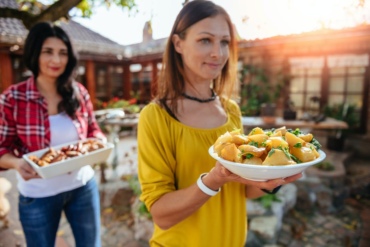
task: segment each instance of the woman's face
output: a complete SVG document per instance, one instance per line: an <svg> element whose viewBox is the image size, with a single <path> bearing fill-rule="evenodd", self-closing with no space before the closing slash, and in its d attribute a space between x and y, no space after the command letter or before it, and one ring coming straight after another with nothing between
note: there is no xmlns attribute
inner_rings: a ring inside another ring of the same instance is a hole
<svg viewBox="0 0 370 247"><path fill-rule="evenodd" d="M222 15L218 15L218 16L207 18L200 21L189 27L186 31L185 39L182 41L178 35L174 35L173 41L176 51L181 54L184 66L185 73L188 79L195 82L214 80L221 72L229 57L230 30L226 21Z"/></svg>
<svg viewBox="0 0 370 247"><path fill-rule="evenodd" d="M59 77L64 71L68 62L68 53L67 46L63 42L63 41L59 39L54 37L50 37L45 40L42 46L41 52L39 58L39 75L49 77L55 79Z"/></svg>

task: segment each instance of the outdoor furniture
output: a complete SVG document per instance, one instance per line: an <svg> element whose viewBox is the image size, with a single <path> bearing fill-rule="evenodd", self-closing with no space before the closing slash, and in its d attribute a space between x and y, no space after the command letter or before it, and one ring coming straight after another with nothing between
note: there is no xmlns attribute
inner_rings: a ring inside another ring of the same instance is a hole
<svg viewBox="0 0 370 247"><path fill-rule="evenodd" d="M118 137L122 127L127 127L132 129L131 132L134 135L136 135L138 122L139 117L138 114L125 114L125 116L121 118L110 119L106 119L103 123L106 127L111 128L112 128L111 134L112 134L116 137Z"/></svg>
<svg viewBox="0 0 370 247"><path fill-rule="evenodd" d="M111 108L113 109L109 109L99 110L94 112L97 120L100 124L104 126L107 131L109 132L108 139L111 142L115 145L113 152L113 157L111 165L114 172L118 164L118 150L119 134L123 126L124 127L128 127L132 128L132 133L136 135L138 120L139 114L125 114L124 109Z"/></svg>
<svg viewBox="0 0 370 247"><path fill-rule="evenodd" d="M105 126L109 133L108 140L114 144L113 157L112 164L112 168L114 171L118 164L118 154L117 145L119 141L118 133L119 131L119 126L118 124L114 124L115 121L118 121L125 116L123 109L106 109L102 110L99 110L94 112L97 120L99 123ZM110 124L106 123L110 122Z"/></svg>

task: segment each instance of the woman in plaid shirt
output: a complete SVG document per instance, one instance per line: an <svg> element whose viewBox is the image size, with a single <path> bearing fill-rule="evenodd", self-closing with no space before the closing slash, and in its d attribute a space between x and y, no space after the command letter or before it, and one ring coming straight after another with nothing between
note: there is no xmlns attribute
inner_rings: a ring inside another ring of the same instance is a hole
<svg viewBox="0 0 370 247"><path fill-rule="evenodd" d="M43 22L35 25L30 31L26 40L24 50L24 62L33 75L25 81L11 86L0 95L0 169L15 169L17 173L19 196L19 214L28 247L54 246L61 215L64 212L71 226L77 246L100 246L100 204L98 188L94 176L94 171L89 164L70 173L46 179L40 178L30 166L21 158L23 154L56 145L92 137L105 138L96 121L88 92L81 84L74 81L73 76L77 61L69 37L61 28L52 24Z"/></svg>

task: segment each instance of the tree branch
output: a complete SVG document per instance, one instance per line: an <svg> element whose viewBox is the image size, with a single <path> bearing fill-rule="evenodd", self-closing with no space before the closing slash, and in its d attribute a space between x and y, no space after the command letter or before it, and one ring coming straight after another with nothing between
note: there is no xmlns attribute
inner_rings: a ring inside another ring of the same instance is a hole
<svg viewBox="0 0 370 247"><path fill-rule="evenodd" d="M0 17L7 18L13 18L20 19L24 22L23 23L31 22L30 21L33 17L33 15L25 11L23 11L11 8L0 8Z"/></svg>
<svg viewBox="0 0 370 247"><path fill-rule="evenodd" d="M23 23L25 24L27 28L29 28L34 24L41 21L49 21L53 22L56 21L62 17L68 15L69 10L78 5L82 0L60 0L58 1L57 1L53 4L43 11L38 15L33 16L29 23Z"/></svg>
<svg viewBox="0 0 370 247"><path fill-rule="evenodd" d="M45 9L43 9L42 4L36 0L37 6L32 5L37 11L41 11L36 14L31 12L19 10L14 8L4 7L0 7L0 17L9 18L15 18L21 20L26 28L30 29L35 23L43 21L48 21L53 22L58 20L62 17L67 17L68 19L68 14L71 9L79 5L83 0L60 0L56 1ZM95 1L100 2L104 1L115 4L118 6L126 7L130 9L135 6L135 0L89 0L93 2ZM83 6L88 8L88 10L92 8L92 5ZM26 0L22 2L31 3L32 1L30 0Z"/></svg>

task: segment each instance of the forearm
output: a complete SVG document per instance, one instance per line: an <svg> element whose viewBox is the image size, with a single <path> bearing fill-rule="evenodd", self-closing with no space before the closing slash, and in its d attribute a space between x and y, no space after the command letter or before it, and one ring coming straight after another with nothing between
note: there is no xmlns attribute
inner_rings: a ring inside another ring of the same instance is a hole
<svg viewBox="0 0 370 247"><path fill-rule="evenodd" d="M201 191L196 183L190 186L190 187L172 192L164 195L154 203L150 211L152 215L154 221L159 227L163 229L167 229L175 225L188 217L198 210L210 197L210 196ZM206 175L203 179L203 183L208 187L205 181ZM211 186L208 188L212 189Z"/></svg>
<svg viewBox="0 0 370 247"><path fill-rule="evenodd" d="M12 154L10 153L6 153L0 157L0 167L4 169L14 169L16 168L16 164L19 162L20 158L18 158Z"/></svg>

